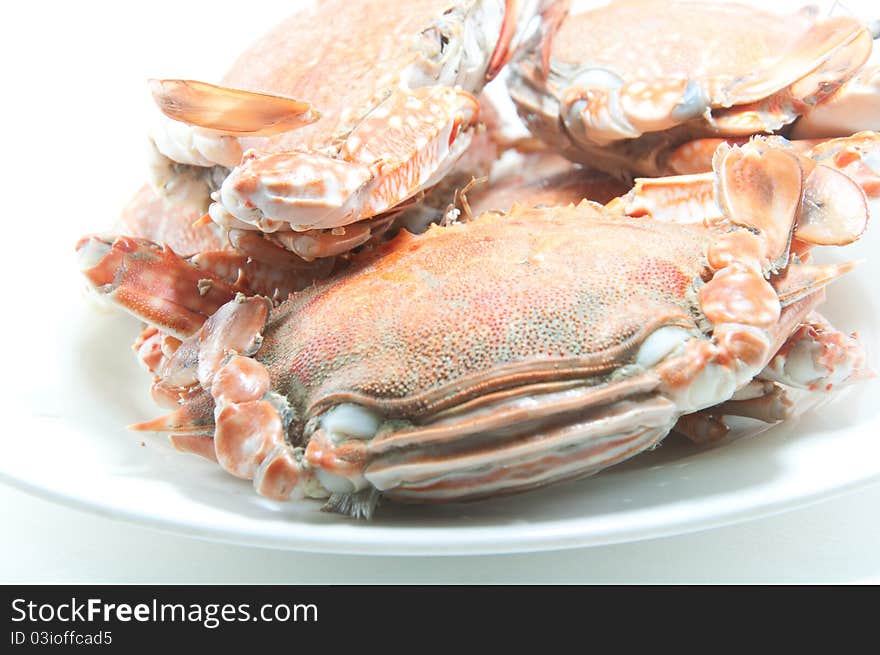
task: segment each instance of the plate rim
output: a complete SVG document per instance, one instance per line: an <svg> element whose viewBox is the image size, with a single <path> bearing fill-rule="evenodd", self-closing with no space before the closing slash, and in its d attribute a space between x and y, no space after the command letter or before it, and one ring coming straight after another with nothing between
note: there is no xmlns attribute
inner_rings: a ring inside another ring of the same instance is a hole
<svg viewBox="0 0 880 655"><path fill-rule="evenodd" d="M0 468L0 482L36 497L77 510L147 528L204 541L288 551L346 555L428 556L496 555L546 552L638 542L694 533L769 517L830 500L866 486L880 483L880 471L831 485L824 485L804 494L778 493L759 505L734 505L720 512L704 510L682 514L679 519L641 523L633 527L608 531L584 530L584 523L595 522L595 516L562 520L523 529L515 540L503 534L507 526L465 527L452 531L445 527L371 527L369 532L357 533L358 539L321 536L322 526L305 526L305 533L284 536L235 530L201 521L185 521L179 518L142 513L29 482ZM661 507L623 513L631 516L653 512L663 514ZM454 538L438 539L443 533L452 534ZM477 539L471 535L485 533Z"/></svg>

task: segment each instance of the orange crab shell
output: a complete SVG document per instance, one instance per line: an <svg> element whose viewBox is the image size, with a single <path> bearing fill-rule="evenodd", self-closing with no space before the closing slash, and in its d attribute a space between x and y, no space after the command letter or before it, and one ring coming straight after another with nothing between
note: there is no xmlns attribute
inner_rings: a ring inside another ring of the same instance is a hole
<svg viewBox="0 0 880 655"><path fill-rule="evenodd" d="M232 474L253 479L258 492L271 498L328 497L337 510L368 517L379 493L399 500L444 501L509 493L595 472L658 443L681 417L729 401L774 400L758 376L823 296L822 288L854 265L810 265L789 246L797 238L808 244L845 244L860 236L868 215L864 192L851 177L796 153L777 139L756 139L740 148L720 147L715 160L716 198L724 214L693 225L638 219L594 203L545 208L514 207L505 217L487 213L472 221L433 228L418 238L405 233L383 246L353 257L351 268L296 295L274 310L266 298L239 294L214 312L161 363L157 383L164 398L178 391L188 396L172 414L137 426L141 429L199 436L198 447L212 434L217 461ZM199 276L186 261L146 259L135 251L90 242L83 246L88 277L128 270L129 261L170 274L177 270ZM792 356L790 369L813 368L808 378L833 380L824 363ZM855 201L803 202L829 193ZM737 233L754 242L747 252L737 245ZM143 275L130 285L133 292L155 276ZM101 280L92 280L100 293L115 291ZM122 299L121 305L139 315L145 310ZM756 379L758 389L733 397Z"/></svg>
<svg viewBox="0 0 880 655"><path fill-rule="evenodd" d="M530 129L568 157L616 174L661 175L675 171L667 158L678 146L702 137L746 138L752 135L777 132L827 101L863 67L872 50L871 31L852 16L820 16L814 6L783 16L758 7L735 3L659 2L655 0L620 1L569 16L550 42L513 66L510 92ZM860 129L875 129L870 120ZM820 136L838 136L832 131Z"/></svg>
<svg viewBox="0 0 880 655"><path fill-rule="evenodd" d="M296 295L271 315L258 356L276 379L274 387L292 389L305 418L336 402L356 402L380 409L382 414L400 417L424 415L498 389L528 383L604 375L619 367L624 353L636 346L642 337L663 324L691 324L689 291L701 272L707 237L702 229L604 218L598 205L587 203L547 211L515 207L507 217L483 216L473 223L433 228L417 239L405 232L375 252L352 273Z"/></svg>

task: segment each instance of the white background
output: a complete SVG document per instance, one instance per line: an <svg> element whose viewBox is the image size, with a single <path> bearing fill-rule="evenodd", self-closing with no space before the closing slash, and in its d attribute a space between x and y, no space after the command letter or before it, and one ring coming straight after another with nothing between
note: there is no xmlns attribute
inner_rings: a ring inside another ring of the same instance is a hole
<svg viewBox="0 0 880 655"><path fill-rule="evenodd" d="M0 39L3 92L1 111L4 152L0 162L7 290L2 333L5 349L4 384L12 386L53 372L34 336L33 321L51 321L53 330L64 330L65 318L51 313L53 285L59 275L72 275L73 263L45 256L51 243L73 243L80 234L108 227L117 211L145 177L146 77L218 78L239 51L277 19L291 12L291 3L264 0L192 2L158 0L145 3L20 3L4 9ZM275 551L211 543L163 533L58 506L0 486L0 582L646 582L880 582L880 528L877 524L880 490L876 484L823 503L770 518L689 535L620 545L537 554L449 558L334 556ZM38 294L48 311L37 316L16 311L17 294ZM24 422L7 421L3 431L10 437L40 441Z"/></svg>

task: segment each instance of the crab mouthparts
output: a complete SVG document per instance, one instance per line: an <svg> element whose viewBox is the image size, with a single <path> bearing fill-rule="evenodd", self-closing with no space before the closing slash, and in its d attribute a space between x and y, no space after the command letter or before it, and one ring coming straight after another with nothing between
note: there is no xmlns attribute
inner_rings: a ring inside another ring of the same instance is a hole
<svg viewBox="0 0 880 655"><path fill-rule="evenodd" d="M678 414L673 402L649 392L657 382L649 376L624 382L601 386L576 385L566 389L541 392L536 389L523 389L517 397L500 399L492 405L407 430L377 435L368 445L371 458L363 473L366 480L389 497L410 502L432 502L473 499L517 492L557 481L588 476L654 445L670 431Z"/></svg>

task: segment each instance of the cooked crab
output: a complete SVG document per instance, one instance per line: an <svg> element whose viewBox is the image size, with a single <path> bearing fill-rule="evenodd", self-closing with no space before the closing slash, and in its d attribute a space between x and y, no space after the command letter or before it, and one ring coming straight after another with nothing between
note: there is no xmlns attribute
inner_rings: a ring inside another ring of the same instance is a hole
<svg viewBox="0 0 880 655"><path fill-rule="evenodd" d="M866 26L849 16L820 17L815 7L785 17L753 6L687 1L631 0L569 16L553 38L538 45L511 70L511 94L532 131L571 158L616 174L655 176L675 172L666 161L677 147L703 137L734 138L783 131L801 116L815 111L860 70L872 51L872 34ZM869 115L859 129L879 129L877 115ZM840 136L838 131L821 136Z"/></svg>
<svg viewBox="0 0 880 655"><path fill-rule="evenodd" d="M188 80L153 81L153 95L166 118L153 134L160 186L190 198L192 184L213 190L210 218L229 230L234 246L252 256L261 257L273 249L287 249L308 261L347 252L388 227L392 213L423 190L437 183L467 148L478 121L479 106L474 94L501 69L521 42L542 38L542 16L558 11L551 0L425 0L383 3L380 10L373 2L329 0L294 15L265 36L239 58L220 86ZM302 25L322 25L320 30L302 29ZM254 235L267 235L257 244Z"/></svg>
<svg viewBox="0 0 880 655"><path fill-rule="evenodd" d="M719 149L715 170L720 216L697 225L628 217L593 203L546 208L515 207L506 215L487 213L472 221L432 228L419 237L403 232L387 244L356 256L350 269L295 295L277 308L263 297L238 295L204 320L192 320L180 345L159 363L157 385L168 398L178 393L182 403L171 415L139 425L138 429L173 433L177 447L210 457L235 476L253 480L258 493L271 498L328 497L331 509L369 517L379 496L407 502L436 502L479 498L525 490L595 472L656 445L682 417L729 401L750 403L773 393L754 379L769 368L786 372L786 382L823 386L824 379L842 382L859 375L856 364L844 375L827 369L840 357L822 357L808 347L790 368L775 358L791 337L810 344L810 333L798 331L823 296L824 285L853 267L849 263L819 266L803 263L811 243L846 243L857 238L867 221L865 203L839 202L823 212L810 212L808 199L817 184L832 186L836 196L864 195L845 174L815 175L820 165L770 141L755 140L743 146ZM183 280L184 260L165 261L86 239L86 275L98 291L147 321L164 329L186 305L186 289L144 285L164 275ZM189 284L193 317L203 299Z"/></svg>

